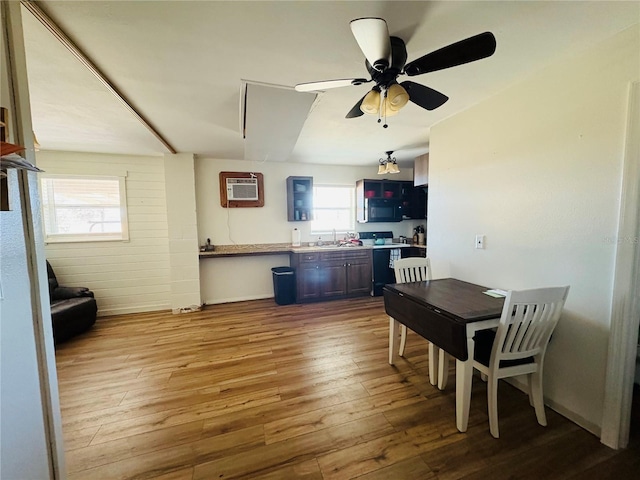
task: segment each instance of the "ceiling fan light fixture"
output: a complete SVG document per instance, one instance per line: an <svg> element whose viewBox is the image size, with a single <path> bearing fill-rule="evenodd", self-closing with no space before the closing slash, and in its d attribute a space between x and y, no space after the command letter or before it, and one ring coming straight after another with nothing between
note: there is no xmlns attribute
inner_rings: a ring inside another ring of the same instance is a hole
<svg viewBox="0 0 640 480"><path fill-rule="evenodd" d="M388 117L396 115L400 112L399 111L392 108L388 97L385 97L384 101L382 102L382 106L381 117Z"/></svg>
<svg viewBox="0 0 640 480"><path fill-rule="evenodd" d="M409 99L409 95L405 89L400 85L395 83L389 87L386 94L385 103L388 103L388 110L398 111L402 108L408 103Z"/></svg>
<svg viewBox="0 0 640 480"><path fill-rule="evenodd" d="M363 113L373 115L377 115L380 109L380 91L374 88L364 97L361 104L360 109Z"/></svg>

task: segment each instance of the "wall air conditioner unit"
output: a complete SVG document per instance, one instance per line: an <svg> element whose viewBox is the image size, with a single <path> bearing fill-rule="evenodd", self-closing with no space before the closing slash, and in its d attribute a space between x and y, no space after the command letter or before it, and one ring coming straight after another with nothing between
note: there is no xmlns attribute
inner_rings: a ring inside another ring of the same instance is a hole
<svg viewBox="0 0 640 480"><path fill-rule="evenodd" d="M255 201L259 199L258 194L258 182L257 178L226 178L227 196L227 200L240 201Z"/></svg>

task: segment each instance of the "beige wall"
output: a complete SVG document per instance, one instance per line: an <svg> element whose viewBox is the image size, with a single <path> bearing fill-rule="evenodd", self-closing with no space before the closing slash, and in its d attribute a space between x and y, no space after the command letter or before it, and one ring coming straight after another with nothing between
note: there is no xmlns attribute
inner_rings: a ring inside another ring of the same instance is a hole
<svg viewBox="0 0 640 480"><path fill-rule="evenodd" d="M78 243L50 243L45 246L47 257L53 266L61 284L72 286L86 286L95 292L100 316L115 314L167 309L171 308L171 290L167 208L166 203L164 157L113 155L89 153L40 151L37 155L37 165L48 174L105 175L126 175L129 233L129 241L88 242Z"/></svg>
<svg viewBox="0 0 640 480"><path fill-rule="evenodd" d="M600 433L610 319L616 234L619 212L628 84L640 77L638 26L616 35L583 56L556 64L486 101L433 127L431 131L428 242L435 277L451 276L493 287L515 289L549 285L571 284L565 313L550 344L545 375L545 395L551 405L595 433ZM475 234L486 234L486 249L474 250Z"/></svg>
<svg viewBox="0 0 640 480"><path fill-rule="evenodd" d="M202 158L196 160L196 190L198 221L198 237L202 245L209 237L213 244L291 243L291 228L300 228L303 242L316 241L318 236L311 236L308 222L288 222L286 207L286 177L291 176L312 176L316 185L355 185L356 181L363 178L377 178L377 159L372 159L371 164L364 167L334 166L272 162L263 163ZM271 256L227 258L212 258L200 260L200 277L202 301L207 304L273 297L273 289L271 267L289 265L288 255ZM220 206L219 189L219 175L220 171L260 172L264 174L265 207L259 208L239 208L227 209ZM391 230L396 235L410 235L418 221L403 221L396 223L356 224L356 231ZM413 180L412 168L401 168L401 173L388 178L400 180ZM323 240L330 240L330 236L325 236Z"/></svg>

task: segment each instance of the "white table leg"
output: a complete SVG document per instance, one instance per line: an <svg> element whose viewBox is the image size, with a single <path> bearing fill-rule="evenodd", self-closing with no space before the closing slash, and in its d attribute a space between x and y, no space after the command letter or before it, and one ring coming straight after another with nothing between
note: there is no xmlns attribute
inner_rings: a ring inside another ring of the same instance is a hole
<svg viewBox="0 0 640 480"><path fill-rule="evenodd" d="M397 354L399 348L399 344L400 340L399 335L400 326L401 324L392 317L389 317L389 364L394 365Z"/></svg>
<svg viewBox="0 0 640 480"><path fill-rule="evenodd" d="M439 357L439 353L440 349L435 345L433 343L429 342L428 350L429 354L429 380L432 385L436 386L438 383Z"/></svg>
<svg viewBox="0 0 640 480"><path fill-rule="evenodd" d="M468 359L464 361L456 359L456 419L457 427L460 432L466 432L468 424L470 406L472 382L474 349L473 332L468 329L467 334L467 339Z"/></svg>
<svg viewBox="0 0 640 480"><path fill-rule="evenodd" d="M400 340L399 355L404 358L404 353L406 345L407 329L406 325L400 324Z"/></svg>
<svg viewBox="0 0 640 480"><path fill-rule="evenodd" d="M442 349L438 348L439 352L438 353L439 360L438 361L438 389L443 390L446 388L448 382L449 364L449 355Z"/></svg>
<svg viewBox="0 0 640 480"><path fill-rule="evenodd" d="M467 343L468 359L465 361L456 360L456 421L457 427L460 432L464 432L467 430L470 406L473 371L473 364L475 344L473 339L476 331L486 329L497 327L500 319L498 317L491 319L466 324L466 339Z"/></svg>

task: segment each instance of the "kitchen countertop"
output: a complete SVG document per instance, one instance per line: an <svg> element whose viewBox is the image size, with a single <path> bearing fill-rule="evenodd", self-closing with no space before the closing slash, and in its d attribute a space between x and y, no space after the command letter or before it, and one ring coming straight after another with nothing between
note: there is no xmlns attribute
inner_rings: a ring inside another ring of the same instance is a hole
<svg viewBox="0 0 640 480"><path fill-rule="evenodd" d="M199 258L244 256L284 254L329 251L336 250L347 251L365 249L374 249L376 246L367 246L347 247L334 245L312 246L306 246L294 247L289 243L277 243L273 244L255 244L233 245L216 245L213 251L199 251ZM426 248L424 245L400 244L388 244L386 248L403 248L412 246Z"/></svg>

